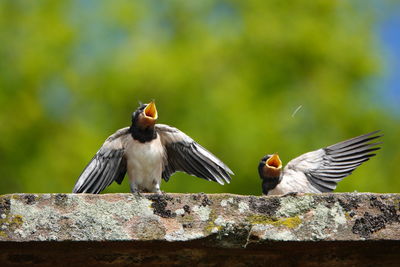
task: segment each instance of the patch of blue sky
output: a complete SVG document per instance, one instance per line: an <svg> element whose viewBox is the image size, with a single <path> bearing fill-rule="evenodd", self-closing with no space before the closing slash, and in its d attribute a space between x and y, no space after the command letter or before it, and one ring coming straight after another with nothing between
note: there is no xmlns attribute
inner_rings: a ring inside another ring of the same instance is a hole
<svg viewBox="0 0 400 267"><path fill-rule="evenodd" d="M79 28L79 35L76 42L73 53L72 63L76 69L83 73L93 71L99 66L98 63L105 62L112 56L114 51L128 39L129 33L127 29L118 24L108 20L104 15L104 10L106 7L105 1L84 0L86 1L72 1L71 4L70 9L66 11L66 20L74 27Z"/></svg>
<svg viewBox="0 0 400 267"><path fill-rule="evenodd" d="M242 32L243 28L242 17L238 9L230 2L222 1L218 1L220 2L216 2L210 12L206 18L206 21L209 31L213 34L219 37L223 38L236 36Z"/></svg>
<svg viewBox="0 0 400 267"><path fill-rule="evenodd" d="M400 8L398 8L398 12L392 12L390 15L383 19L378 28L378 35L381 41L381 45L383 49L382 53L384 60L384 71L383 76L379 80L380 85L385 89L385 95L384 99L395 112L400 116Z"/></svg>

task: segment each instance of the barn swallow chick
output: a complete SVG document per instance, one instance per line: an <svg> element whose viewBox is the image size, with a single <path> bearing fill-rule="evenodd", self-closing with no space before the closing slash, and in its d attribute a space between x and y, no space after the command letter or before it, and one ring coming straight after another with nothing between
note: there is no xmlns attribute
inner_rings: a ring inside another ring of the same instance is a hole
<svg viewBox="0 0 400 267"><path fill-rule="evenodd" d="M374 142L378 138L384 135L375 135L380 131L375 131L330 146L306 153L292 160L282 170L282 163L277 153L264 156L261 160L258 167L259 176L262 180L262 190L264 195L275 195L286 194L294 192L301 193L316 193L329 192L333 191L341 180L352 173L356 168L376 154L371 153L381 148L376 146L383 142Z"/></svg>
<svg viewBox="0 0 400 267"><path fill-rule="evenodd" d="M153 192L160 193L160 187L161 179L168 181L171 175L179 170L195 176L222 184L230 182L233 172L219 159L180 130L163 124L156 124L158 113L154 101L148 104L143 104L133 113L131 126L119 130L107 138L104 143L80 175L73 189L73 193L91 193L98 194L115 181L120 185L127 172L129 179L131 192Z"/></svg>

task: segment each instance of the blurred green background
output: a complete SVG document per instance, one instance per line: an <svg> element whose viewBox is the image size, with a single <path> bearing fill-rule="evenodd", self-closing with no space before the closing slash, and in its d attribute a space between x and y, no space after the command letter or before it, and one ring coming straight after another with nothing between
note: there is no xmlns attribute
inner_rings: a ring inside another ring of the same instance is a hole
<svg viewBox="0 0 400 267"><path fill-rule="evenodd" d="M369 1L351 1L299 0L287 2L278 0L216 1L127 1L23 1L0 1L0 193L27 192L70 192L78 176L106 138L116 130L130 124L131 114L138 106L138 101L156 100L160 122L179 128L223 160L236 174L229 185L224 186L180 173L173 176L168 183L163 182L161 189L167 192L228 192L242 194L262 194L256 166L263 154L279 152L284 163L303 153L381 128L385 134L383 147L373 159L364 164L338 186L338 191L400 192L400 153L398 146L400 131L400 111L393 101L400 98L400 90L389 90L390 84L385 79L390 68L390 51L385 49L385 37L391 38L390 32L380 31L389 13L398 6L390 1L374 5ZM114 184L104 192L130 192L126 178L122 186Z"/></svg>

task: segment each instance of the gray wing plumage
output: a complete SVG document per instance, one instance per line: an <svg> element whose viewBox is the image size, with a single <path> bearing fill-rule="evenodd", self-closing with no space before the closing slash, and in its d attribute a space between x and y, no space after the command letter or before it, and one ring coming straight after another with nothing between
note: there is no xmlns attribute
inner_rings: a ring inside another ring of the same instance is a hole
<svg viewBox="0 0 400 267"><path fill-rule="evenodd" d="M120 184L122 181L126 173L126 161L124 158L124 150L121 138L128 134L129 127L119 130L108 138L83 171L77 181L73 189L73 193L92 193L97 194L102 191L114 181Z"/></svg>
<svg viewBox="0 0 400 267"><path fill-rule="evenodd" d="M161 124L157 124L156 129L166 150L167 159L162 174L162 178L167 181L172 174L177 171L182 171L187 173L210 181L214 181L222 184L230 182L233 172L219 159L188 136L179 130L170 126Z"/></svg>
<svg viewBox="0 0 400 267"><path fill-rule="evenodd" d="M376 135L380 130L373 132L350 139L327 147L304 154L290 161L285 168L283 174L289 173L289 170L303 172L306 176L311 185L321 192L328 192L333 191L336 187L338 182L350 174L360 165L371 157L377 154L371 153L381 148L376 146L383 142L370 142L384 135Z"/></svg>

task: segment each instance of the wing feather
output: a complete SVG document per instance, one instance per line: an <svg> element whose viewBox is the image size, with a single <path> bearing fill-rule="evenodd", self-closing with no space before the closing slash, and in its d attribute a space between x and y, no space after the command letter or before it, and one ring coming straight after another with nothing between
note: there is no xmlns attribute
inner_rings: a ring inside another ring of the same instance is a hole
<svg viewBox="0 0 400 267"><path fill-rule="evenodd" d="M160 137L162 142L166 149L167 158L163 170L162 176L164 180L168 181L170 176L177 171L182 171L187 173L210 181L214 181L222 184L230 182L233 172L220 160L214 155L178 129L162 124L156 124L156 130Z"/></svg>
<svg viewBox="0 0 400 267"><path fill-rule="evenodd" d="M328 192L333 191L341 180L351 174L358 166L367 161L376 154L371 152L379 150L378 145L382 144L382 142L370 142L384 135L375 135L380 131L375 131L370 133L353 138L321 149L306 153L294 159L288 163L284 170L283 175L288 174L289 170L297 172L303 172L306 176L311 185L321 192Z"/></svg>
<svg viewBox="0 0 400 267"><path fill-rule="evenodd" d="M119 130L108 138L83 171L79 177L73 189L72 193L92 193L97 194L102 191L114 181L120 184L122 181L126 173L126 163L124 157L124 148L121 139L125 137L125 135L129 134L128 128L124 128Z"/></svg>

